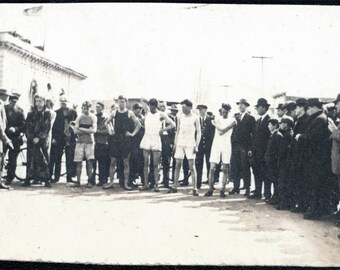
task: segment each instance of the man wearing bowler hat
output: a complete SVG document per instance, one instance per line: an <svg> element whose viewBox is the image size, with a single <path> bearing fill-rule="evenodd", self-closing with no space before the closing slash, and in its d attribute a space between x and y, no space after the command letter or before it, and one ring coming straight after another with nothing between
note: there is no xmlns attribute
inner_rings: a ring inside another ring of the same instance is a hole
<svg viewBox="0 0 340 270"><path fill-rule="evenodd" d="M208 179L210 167L210 153L215 132L215 128L212 123L212 118L207 115L207 111L208 107L203 104L199 104L196 109L199 111L199 115L201 130L201 139L198 147L198 151L196 154L196 158L195 162L197 174L197 188L200 189L202 184L202 175L203 171L204 159L206 160L207 178Z"/></svg>
<svg viewBox="0 0 340 270"><path fill-rule="evenodd" d="M262 199L262 186L264 182L264 195L266 200L269 200L271 196L271 183L268 178L266 166L265 161L265 154L270 136L270 132L268 128L268 123L270 118L268 114L268 110L270 106L265 98L259 98L255 107L259 116L260 116L255 125L253 138L252 143L252 150L247 154L253 158L253 170L255 181L255 189L254 194L247 198L254 199Z"/></svg>
<svg viewBox="0 0 340 270"><path fill-rule="evenodd" d="M294 135L294 139L292 143L292 147L291 151L292 155L291 169L292 189L294 201L297 206L290 210L293 212L306 212L308 207L308 192L307 173L306 166L304 166L306 160L307 160L306 154L306 150L305 140L300 136L306 133L307 123L308 117L306 112L307 110L307 100L304 98L298 98L296 102L295 114L297 118L293 129Z"/></svg>
<svg viewBox="0 0 340 270"><path fill-rule="evenodd" d="M276 113L279 121L280 121L284 114L284 112L282 108L283 104L281 102L276 109Z"/></svg>
<svg viewBox="0 0 340 270"><path fill-rule="evenodd" d="M5 145L4 150L4 156L8 150L8 170L7 174L6 185L11 185L14 178L17 165L17 157L20 151L20 148L23 143L23 134L25 131L25 118L23 110L17 105L18 99L19 101L20 94L14 91L13 91L9 98L9 104L5 105L5 108L7 120L7 125L5 131L8 138L12 141L13 145L13 149Z"/></svg>
<svg viewBox="0 0 340 270"><path fill-rule="evenodd" d="M311 98L307 100L308 112L309 117L305 134L300 136L306 140L306 149L308 172L308 180L311 188L310 195L310 209L304 216L305 219L315 220L319 219L323 216L335 211L336 206L331 207L332 205L332 192L334 177L332 174L331 165L331 142L329 139L331 134L328 128L328 124L329 122L326 115L323 111L323 103L317 98Z"/></svg>
<svg viewBox="0 0 340 270"><path fill-rule="evenodd" d="M240 101L236 103L239 109L239 113L236 117L236 124L233 129L231 137L232 145L231 169L234 187L229 193L230 194L240 193L240 180L243 179L244 186L245 192L245 196L250 196L250 182L251 178L249 157L248 156L248 152L251 150L253 133L255 125L255 118L248 113L247 109L250 105L246 99L240 99Z"/></svg>

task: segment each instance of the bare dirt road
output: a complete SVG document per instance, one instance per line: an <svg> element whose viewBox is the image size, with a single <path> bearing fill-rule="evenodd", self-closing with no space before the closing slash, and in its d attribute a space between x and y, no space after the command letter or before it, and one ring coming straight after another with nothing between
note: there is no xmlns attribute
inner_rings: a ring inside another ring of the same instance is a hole
<svg viewBox="0 0 340 270"><path fill-rule="evenodd" d="M338 237L340 230L329 221L325 220L316 222L303 220L302 215L276 210L261 201L246 200L243 195L230 196L224 199L218 197L218 192L211 198L203 198L203 190L199 198L188 195L190 188L182 189L178 194L171 194L133 191L127 192L116 189L112 191L105 191L98 187L91 189L66 187L65 183L57 183L51 190L43 187L22 188L15 182L11 191L2 190L0 194L1 208L0 252L2 260L21 260L115 264L158 264L273 265L340 266L340 241Z"/></svg>

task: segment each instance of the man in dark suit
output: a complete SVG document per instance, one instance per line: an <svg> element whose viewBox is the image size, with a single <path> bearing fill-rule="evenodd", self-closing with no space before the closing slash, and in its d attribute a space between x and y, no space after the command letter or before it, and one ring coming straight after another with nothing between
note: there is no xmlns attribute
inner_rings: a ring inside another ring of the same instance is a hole
<svg viewBox="0 0 340 270"><path fill-rule="evenodd" d="M291 176L293 180L292 187L295 204L299 206L291 208L292 212L306 212L308 207L308 192L309 186L307 183L307 173L306 166L304 166L304 162L306 159L306 148L305 141L300 135L305 134L307 126L307 122L308 118L306 111L307 111L307 100L304 98L300 98L296 100L296 106L295 113L297 117L293 130L294 132L294 139L292 145L292 157L291 172Z"/></svg>
<svg viewBox="0 0 340 270"><path fill-rule="evenodd" d="M266 166L265 161L265 154L270 136L270 132L268 128L268 122L270 118L268 114L268 110L270 106L265 98L260 98L255 106L258 114L260 117L256 122L252 143L252 150L248 154L253 160L253 170L255 181L255 189L254 194L247 198L254 199L262 199L262 185L264 182L264 195L266 200L269 200L271 196L271 183L268 178Z"/></svg>
<svg viewBox="0 0 340 270"><path fill-rule="evenodd" d="M9 104L5 105L5 109L7 120L7 125L5 131L8 138L12 141L13 145L13 149L8 146L9 145L4 145L4 155L6 155L6 152L9 151L8 158L9 158L8 163L8 170L7 174L6 185L11 185L14 178L17 165L17 157L20 151L20 148L23 143L22 135L25 131L25 118L23 110L17 106L17 102L20 96L20 94L13 92L9 99Z"/></svg>
<svg viewBox="0 0 340 270"><path fill-rule="evenodd" d="M196 154L196 158L195 162L197 174L197 188L200 189L202 184L202 177L204 161L204 156L206 161L207 175L207 179L209 174L210 166L210 153L215 132L215 128L212 124L212 118L207 115L207 111L208 107L202 104L197 106L197 108L199 111L199 116L201 128L201 139L198 147L198 151Z"/></svg>
<svg viewBox="0 0 340 270"><path fill-rule="evenodd" d="M71 177L75 177L76 173L76 163L72 160L74 160L74 154L76 141L75 140L75 135L73 129L70 125L71 122L76 120L77 116L76 111L68 107L68 103L67 99L65 95L60 97L60 109L56 110L56 118L52 128L52 143L51 150L50 173L52 177L54 169L54 177L53 182L58 182L60 178L61 170L61 161L64 149L65 149L66 160L66 164L67 182L74 182Z"/></svg>
<svg viewBox="0 0 340 270"><path fill-rule="evenodd" d="M240 113L235 116L237 122L233 129L231 137L232 147L231 167L234 187L229 193L230 194L240 193L240 180L243 179L244 186L245 190L245 196L250 196L250 182L251 178L249 156L248 158L248 153L251 149L252 142L252 138L255 125L255 118L247 112L247 107L249 107L249 103L245 99L241 99L237 104L239 108Z"/></svg>
<svg viewBox="0 0 340 270"><path fill-rule="evenodd" d="M332 190L335 180L331 170L331 149L330 132L328 129L328 120L326 115L323 111L323 103L317 98L311 98L307 100L308 112L309 117L305 134L300 136L306 140L306 149L308 172L308 180L311 187L310 202L310 211L303 215L305 219L315 220L320 219L323 215L330 214L330 210L335 211L335 209L330 209L332 197Z"/></svg>

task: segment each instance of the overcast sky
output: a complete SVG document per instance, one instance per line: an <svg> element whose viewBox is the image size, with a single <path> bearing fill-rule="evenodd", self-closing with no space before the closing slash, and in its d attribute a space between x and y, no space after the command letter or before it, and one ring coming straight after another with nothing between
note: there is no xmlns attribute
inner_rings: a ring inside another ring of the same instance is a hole
<svg viewBox="0 0 340 270"><path fill-rule="evenodd" d="M253 102L261 95L261 62L251 56L269 56L274 58L264 61L264 97L270 98L274 93L286 91L292 95L335 97L340 90L340 70L337 65L340 61L340 7L298 6L212 5L192 4L188 5L174 4L57 4L43 5L43 19L22 16L22 9L36 5L23 5L0 5L0 20L1 30L16 28L18 32L24 32L38 39L45 27L45 40L46 52L54 59L87 75L86 94L89 98L111 98L125 92L127 96L179 100L189 97L193 98L195 89L207 90L203 93L208 104L214 106L218 103L225 102L233 103L242 96ZM221 85L231 85L227 89Z"/></svg>

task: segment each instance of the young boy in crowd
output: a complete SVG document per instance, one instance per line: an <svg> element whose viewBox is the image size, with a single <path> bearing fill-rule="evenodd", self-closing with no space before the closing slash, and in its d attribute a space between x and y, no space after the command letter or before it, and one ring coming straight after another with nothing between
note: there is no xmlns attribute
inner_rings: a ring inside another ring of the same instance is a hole
<svg viewBox="0 0 340 270"><path fill-rule="evenodd" d="M279 179L278 159L280 147L281 140L283 136L279 131L279 123L277 119L270 119L268 123L268 128L271 133L267 149L265 155L265 160L267 168L268 176L269 179L273 185L274 190L273 195L266 203L274 205L279 202L278 197L278 177Z"/></svg>

